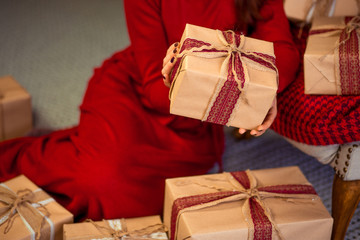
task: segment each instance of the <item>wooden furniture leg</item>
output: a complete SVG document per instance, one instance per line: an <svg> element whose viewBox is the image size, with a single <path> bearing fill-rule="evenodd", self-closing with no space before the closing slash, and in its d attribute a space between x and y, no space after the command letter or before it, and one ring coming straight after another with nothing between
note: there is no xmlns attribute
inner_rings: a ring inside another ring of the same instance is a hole
<svg viewBox="0 0 360 240"><path fill-rule="evenodd" d="M332 236L332 240L344 240L348 226L353 215L356 209L360 199L360 180L350 181L345 181L340 178L336 173L335 175L332 190L332 217L334 218L334 222Z"/></svg>

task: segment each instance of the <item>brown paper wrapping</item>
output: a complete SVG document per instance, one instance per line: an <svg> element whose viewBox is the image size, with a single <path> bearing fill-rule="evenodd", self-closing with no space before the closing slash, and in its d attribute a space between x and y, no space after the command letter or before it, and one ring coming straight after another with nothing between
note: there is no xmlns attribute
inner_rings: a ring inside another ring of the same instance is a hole
<svg viewBox="0 0 360 240"><path fill-rule="evenodd" d="M104 239L108 240L112 239L117 240L95 225L105 228L109 227L108 223L104 221L98 221L93 223L89 222L76 223L72 224L64 224L64 240L86 240L95 239L99 240ZM162 224L160 216L156 215L154 216L150 216L135 218L129 218L125 219L125 222L127 230L130 231L142 229L156 224ZM164 239L164 240L168 239L165 232L158 232L151 235L152 236L137 237L133 237L125 236L121 239L135 240L158 239L156 240ZM117 219L109 221L116 221L120 231L122 227L119 223L121 220Z"/></svg>
<svg viewBox="0 0 360 240"><path fill-rule="evenodd" d="M179 71L178 77L173 81L170 94L171 105L170 106L170 113L191 118L202 120L206 113L206 109L216 90L218 82L226 80L226 76L221 76L220 71L225 58L223 57L209 59L190 55L186 55L183 60L182 67ZM276 95L277 87L277 72L264 70L260 67L254 67L246 60L249 79L249 83L244 87L247 89L242 92L227 125L249 129L253 129L262 123ZM196 26L187 24L180 42L180 47L186 38L197 39L216 46L224 46L216 34L216 30ZM253 52L260 52L274 57L273 43L259 40L245 37L244 51Z"/></svg>
<svg viewBox="0 0 360 240"><path fill-rule="evenodd" d="M12 138L19 137L24 135L30 131L32 127L32 116L31 101L31 97L27 91L23 88L10 76L6 76L4 77L0 77L0 141Z"/></svg>
<svg viewBox="0 0 360 240"><path fill-rule="evenodd" d="M313 198L289 201L273 198L264 199L266 206L270 209L274 221L279 229L284 239L299 240L326 240L330 239L331 235L333 220L325 207L319 198L312 200ZM178 231L177 240L189 239L196 240L212 240L225 239L229 240L248 239L248 226L242 213L242 206L245 200L235 201L222 204L199 210L184 212L180 217L178 224ZM175 199L188 196L216 192L216 190L203 187L198 184L190 184L194 182L220 187L228 188L232 186L226 179L223 174L206 175L168 179L166 181L164 212L164 224L170 230L171 209ZM260 170L255 170L251 172L258 182L258 187L275 185L298 184L309 184L299 168L295 167L289 167ZM272 239L276 240L279 238L273 233Z"/></svg>
<svg viewBox="0 0 360 240"><path fill-rule="evenodd" d="M315 19L310 30L335 29L332 32L320 34L314 34L309 36L304 56L304 90L305 94L332 95L341 95L341 86L336 68L338 63L336 52L337 47L341 30L336 31L336 29L344 29L346 25L343 17L335 17L329 18L325 17L321 17Z"/></svg>
<svg viewBox="0 0 360 240"><path fill-rule="evenodd" d="M332 8L335 3L336 0L300 0L302 1L296 0L284 0L284 9L286 16L290 19L294 21L298 21L303 22L310 23L315 16L331 16L333 11Z"/></svg>
<svg viewBox="0 0 360 240"><path fill-rule="evenodd" d="M331 15L335 17L346 16L355 16L359 14L360 12L359 10L360 2L359 0L336 0L334 6L333 15Z"/></svg>
<svg viewBox="0 0 360 240"><path fill-rule="evenodd" d="M49 218L53 224L55 240L63 240L63 224L73 222L73 215L55 201L51 201L45 205L46 209L50 214ZM31 234L20 217L16 217L14 221L13 225L8 233L4 234L4 230L6 226L6 223L0 226L0 239L5 240L31 240ZM32 191L40 189L26 177L23 175L19 176L14 178L3 183L15 193L20 190L29 189ZM0 201L0 206L4 206L2 204Z"/></svg>

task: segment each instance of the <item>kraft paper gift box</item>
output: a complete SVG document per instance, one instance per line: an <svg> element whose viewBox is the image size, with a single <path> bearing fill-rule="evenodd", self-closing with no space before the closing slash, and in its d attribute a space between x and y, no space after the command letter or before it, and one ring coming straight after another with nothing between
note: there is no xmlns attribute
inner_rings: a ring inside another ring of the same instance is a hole
<svg viewBox="0 0 360 240"><path fill-rule="evenodd" d="M297 166L288 167L227 173L214 174L186 177L167 179L165 192L164 215L163 222L169 230L170 240L182 240L186 239L199 240L213 240L224 239L228 240L249 239L260 240L267 239L276 240L280 239L303 240L329 240L331 236L333 220L327 210L311 185Z"/></svg>
<svg viewBox="0 0 360 240"><path fill-rule="evenodd" d="M305 94L336 95L360 95L360 75L358 71L359 67L359 32L358 25L360 21L360 17L333 17L331 18L324 17L314 19L308 40L304 56L304 76Z"/></svg>
<svg viewBox="0 0 360 240"><path fill-rule="evenodd" d="M31 97L27 91L14 79L10 76L0 77L0 141L12 138L19 137L24 135L30 131L32 127L32 116L31 101Z"/></svg>
<svg viewBox="0 0 360 240"><path fill-rule="evenodd" d="M286 15L290 20L307 23L311 23L314 16L332 16L332 9L334 4L336 0L284 0L284 10Z"/></svg>
<svg viewBox="0 0 360 240"><path fill-rule="evenodd" d="M360 1L358 0L335 0L333 14L331 15L335 17L340 16L355 16L359 14L360 12Z"/></svg>
<svg viewBox="0 0 360 240"><path fill-rule="evenodd" d="M164 226L161 220L159 215L153 215L155 216L150 216L135 218L120 219L97 221L96 222L90 221L86 221L81 223L69 224L64 224L64 240L88 240L92 239L101 240L116 240L120 239L135 240L161 240L168 239Z"/></svg>
<svg viewBox="0 0 360 240"><path fill-rule="evenodd" d="M23 175L19 176L0 184L0 239L5 240L30 240L34 239L47 240L52 239L59 240L63 240L63 224L73 222L73 215L64 208L27 178Z"/></svg>
<svg viewBox="0 0 360 240"><path fill-rule="evenodd" d="M275 63L275 57L273 47L273 43L259 40L235 34L230 31L224 32L217 30L187 24L180 42L180 49L171 77L172 82L169 95L170 101L170 113L223 125L252 129L256 127L262 123L275 98L278 84L277 79L278 75Z"/></svg>

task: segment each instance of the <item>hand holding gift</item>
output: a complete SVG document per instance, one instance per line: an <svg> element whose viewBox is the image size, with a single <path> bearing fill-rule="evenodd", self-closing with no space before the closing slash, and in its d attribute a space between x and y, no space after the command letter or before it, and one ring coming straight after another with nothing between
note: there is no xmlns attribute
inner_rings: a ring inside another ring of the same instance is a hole
<svg viewBox="0 0 360 240"><path fill-rule="evenodd" d="M170 87L170 97L171 103L170 112L174 114L189 117L223 125L238 127L240 133L244 133L247 129L252 129L251 134L259 136L269 128L275 118L277 112L276 103L277 78L278 77L272 43L251 38L236 34L231 31L224 31L214 30L187 24L181 41L170 46L164 59L162 72L165 86Z"/></svg>

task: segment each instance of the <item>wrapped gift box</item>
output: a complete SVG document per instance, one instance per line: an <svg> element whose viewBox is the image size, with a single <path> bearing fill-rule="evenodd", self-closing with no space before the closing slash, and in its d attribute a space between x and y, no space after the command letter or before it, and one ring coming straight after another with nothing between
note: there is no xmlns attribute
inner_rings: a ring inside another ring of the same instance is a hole
<svg viewBox="0 0 360 240"><path fill-rule="evenodd" d="M278 232L283 239L302 240L325 240L331 237L333 220L315 191L297 166L290 167L205 175L167 179L165 192L164 215L164 224L169 230L170 240L197 239L225 239L229 240L248 239L279 239Z"/></svg>
<svg viewBox="0 0 360 240"><path fill-rule="evenodd" d="M262 123L276 95L277 87L277 72L273 47L273 43L237 35L230 31L224 32L187 24L180 42L180 50L171 76L172 82L170 90L170 113L224 125L252 129L256 127Z"/></svg>
<svg viewBox="0 0 360 240"><path fill-rule="evenodd" d="M310 23L312 20L314 16L331 16L333 9L333 4L334 6L336 0L284 0L284 10L287 17L292 20L295 21Z"/></svg>
<svg viewBox="0 0 360 240"><path fill-rule="evenodd" d="M4 77L0 77L0 141L12 138L19 137L24 135L30 131L32 127L32 116L31 101L31 97L27 91L9 75Z"/></svg>
<svg viewBox="0 0 360 240"><path fill-rule="evenodd" d="M100 240L116 240L115 236L124 236L120 239L136 240L147 239L152 240L156 239L159 240L164 239L168 239L165 229L159 216L145 216L147 217L131 218L123 219L107 220L92 222L94 221L88 221L80 223L70 224L64 224L64 240L89 240L93 239Z"/></svg>
<svg viewBox="0 0 360 240"><path fill-rule="evenodd" d="M333 12L331 16L337 17L338 16L355 16L359 14L359 11L360 1L356 0L335 0L334 6L333 8Z"/></svg>
<svg viewBox="0 0 360 240"><path fill-rule="evenodd" d="M304 74L305 94L338 95L360 95L360 76L358 71L359 67L359 36L358 31L355 27L348 36L347 32L351 26L360 22L360 18L344 17L334 17L330 18L324 17L314 19L308 40L304 56Z"/></svg>
<svg viewBox="0 0 360 240"><path fill-rule="evenodd" d="M9 240L28 240L35 239L40 235L40 240L50 239L61 240L63 239L63 224L73 222L73 215L69 212L43 191L39 188L26 177L23 174L10 180L0 184L0 209L2 210L0 216L0 239ZM7 215L10 213L14 203L17 203L16 211L14 215ZM28 200L23 202L19 201L21 199ZM41 228L40 233L37 231Z"/></svg>

